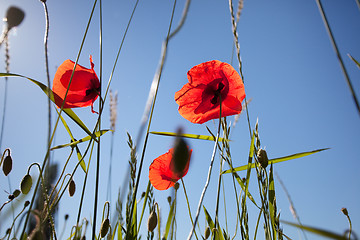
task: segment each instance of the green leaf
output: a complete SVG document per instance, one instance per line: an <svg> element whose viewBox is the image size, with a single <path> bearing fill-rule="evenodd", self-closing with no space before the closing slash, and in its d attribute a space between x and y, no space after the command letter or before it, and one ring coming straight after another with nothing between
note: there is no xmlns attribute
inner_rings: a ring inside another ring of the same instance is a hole
<svg viewBox="0 0 360 240"><path fill-rule="evenodd" d="M165 233L164 231L163 239L167 239L168 234L170 230L171 224L174 218L175 202L176 201L173 201L170 208L169 213L166 224Z"/></svg>
<svg viewBox="0 0 360 240"><path fill-rule="evenodd" d="M342 235L328 231L328 230L321 229L314 227L306 226L293 223L285 221L281 221L282 223L293 226L318 235L328 238L340 240L345 240L349 239Z"/></svg>
<svg viewBox="0 0 360 240"><path fill-rule="evenodd" d="M173 137L180 136L186 138L197 139L204 140L215 141L216 139L215 137L211 136L204 135L188 134L181 134L170 132L156 132L152 131L154 132L150 132L151 134L167 136L175 136ZM228 139L224 139L219 137L219 142L224 141L229 141Z"/></svg>
<svg viewBox="0 0 360 240"><path fill-rule="evenodd" d="M36 84L37 86L41 88L44 93L49 97L51 101L55 103L53 91L47 87L47 86L42 83L28 77L17 74L5 73L0 73L0 77L20 77L25 78ZM91 135L91 133L89 129L86 126L80 119L70 108L63 109L63 111L76 123L89 135Z"/></svg>
<svg viewBox="0 0 360 240"><path fill-rule="evenodd" d="M322 148L324 149L320 149L306 152L299 153L278 158L271 159L269 160L269 164L282 162L285 161L291 160L303 157L319 152L330 149L328 148ZM232 169L227 170L222 172L222 174L226 174L228 173L242 171L247 169L248 167L248 165L245 165ZM255 163L252 163L250 168L254 168L255 167Z"/></svg>
<svg viewBox="0 0 360 240"><path fill-rule="evenodd" d="M205 214L206 219L208 223L208 225L213 232L214 226L215 228L215 225L210 215L204 205L203 207ZM223 231L222 233L220 226L219 228L219 224L217 224L217 231L219 234L214 233L214 231L213 234L215 234L215 240L225 240L224 236L223 235Z"/></svg>
<svg viewBox="0 0 360 240"><path fill-rule="evenodd" d="M72 147L80 143L88 141L93 138L91 136L87 136L79 140L71 142L71 143L60 145L54 147L49 150L51 150L58 149L70 146L72 146ZM106 132L111 131L113 132L113 130L108 129L106 130L101 130L95 133L95 137L99 137L106 133Z"/></svg>
<svg viewBox="0 0 360 240"><path fill-rule="evenodd" d="M83 159L83 157L77 145L75 145L76 150L78 158L79 162L80 160L80 165L84 172L86 173L87 171L85 163ZM75 140L70 129L65 120L61 115L59 115L62 122L70 137L73 142L75 142ZM56 112L59 114L58 110L55 107Z"/></svg>
<svg viewBox="0 0 360 240"><path fill-rule="evenodd" d="M360 63L349 54L348 53L349 58L355 62L355 63L358 67L359 69L360 67Z"/></svg>
<svg viewBox="0 0 360 240"><path fill-rule="evenodd" d="M120 223L118 223L117 234L117 238L118 240L122 240L122 227Z"/></svg>

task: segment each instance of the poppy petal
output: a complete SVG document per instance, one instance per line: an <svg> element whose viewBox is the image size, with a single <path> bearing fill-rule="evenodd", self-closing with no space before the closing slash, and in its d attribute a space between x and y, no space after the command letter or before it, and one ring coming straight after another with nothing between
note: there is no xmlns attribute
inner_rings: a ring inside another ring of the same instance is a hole
<svg viewBox="0 0 360 240"><path fill-rule="evenodd" d="M186 166L181 173L176 173L172 170L173 168L172 158L174 149L172 147L168 152L164 154L153 160L149 168L149 179L152 185L158 190L165 190L173 186L178 180L186 175L188 171L190 161L187 162ZM189 161L190 160L192 149L189 152Z"/></svg>
<svg viewBox="0 0 360 240"><path fill-rule="evenodd" d="M245 97L244 86L240 76L231 65L217 60L202 63L189 70L187 74L189 82L182 87L179 91L175 93L175 100L179 106L178 112L186 119L194 123L200 124L209 121L209 120L219 118L220 114L220 96L221 94L222 108L221 117L233 115L240 113L242 109L241 103Z"/></svg>
<svg viewBox="0 0 360 240"><path fill-rule="evenodd" d="M95 100L97 99L100 88L100 83L98 78L94 70L94 66L91 55L90 58L91 70L80 65L76 66L73 76L64 105L64 108L86 107L92 105ZM58 68L53 81L53 85L52 89L55 94L55 101L56 105L60 108L65 97L71 77L75 63L68 59L63 62Z"/></svg>

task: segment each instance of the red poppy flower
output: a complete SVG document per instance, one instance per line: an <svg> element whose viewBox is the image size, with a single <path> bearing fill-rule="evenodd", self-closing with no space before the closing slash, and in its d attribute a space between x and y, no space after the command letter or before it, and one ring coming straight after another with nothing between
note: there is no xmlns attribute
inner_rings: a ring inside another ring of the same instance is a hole
<svg viewBox="0 0 360 240"><path fill-rule="evenodd" d="M179 107L178 111L184 118L194 123L200 124L219 117L220 113L220 95L221 97L222 111L221 116L223 117L238 114L242 111L242 105L241 103L245 97L244 85L240 76L231 65L214 59L213 61L205 62L193 67L188 71L187 76L189 82L182 87L182 89L175 93L175 100Z"/></svg>
<svg viewBox="0 0 360 240"><path fill-rule="evenodd" d="M189 151L189 157L187 162L183 170L178 173L175 169L173 159L174 148L171 148L168 152L160 156L154 160L151 164L149 168L149 179L152 185L158 190L165 190L173 186L178 180L186 175L188 171L192 150Z"/></svg>
<svg viewBox="0 0 360 240"><path fill-rule="evenodd" d="M93 103L97 98L99 94L100 90L100 83L98 78L94 70L94 64L92 60L92 56L90 56L91 69L86 68L78 64L75 69L74 73L69 90L64 103L64 108L71 108L91 106L92 112L96 112L93 109ZM53 85L52 89L54 93L54 97L56 105L60 108L63 102L68 87L75 63L68 59L63 62L58 68L53 81Z"/></svg>

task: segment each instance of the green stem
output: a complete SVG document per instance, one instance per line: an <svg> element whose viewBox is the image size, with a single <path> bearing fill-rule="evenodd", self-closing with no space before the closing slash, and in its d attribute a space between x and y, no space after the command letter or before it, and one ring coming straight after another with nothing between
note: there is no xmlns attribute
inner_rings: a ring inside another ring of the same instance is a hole
<svg viewBox="0 0 360 240"><path fill-rule="evenodd" d="M182 177L181 179L182 185L183 187L186 200L189 213L189 215L192 225L194 225L191 213L191 211L188 197L185 186L183 179ZM198 240L197 233L196 235L196 231L194 232L195 234L195 236L197 240Z"/></svg>
<svg viewBox="0 0 360 240"><path fill-rule="evenodd" d="M219 121L217 133L215 142L213 150L209 168L208 170L208 174L206 182L204 187L199 201L195 218L192 228L188 236L187 240L190 240L195 230L195 227L199 217L200 211L205 194L210 181L211 176L212 168L214 161L217 147L220 133L221 126L222 108L222 103L221 94L219 95L219 99L220 105L219 103L220 108L219 113Z"/></svg>
<svg viewBox="0 0 360 240"><path fill-rule="evenodd" d="M92 235L92 239L95 239L96 235L96 225L97 212L98 198L98 194L100 167L100 149L101 151L100 144L100 136L98 137L97 150L97 156L96 169L95 190L95 195L93 211L94 218L93 221ZM100 30L99 28L100 34L99 40L100 48L100 75L99 73L100 86L102 86L102 0L99 0L100 24ZM100 117L97 126L97 128L100 132L101 126L101 120ZM102 105L102 101L99 101L99 109L102 113L103 106ZM100 90L99 94L100 100L101 98L101 92Z"/></svg>
<svg viewBox="0 0 360 240"><path fill-rule="evenodd" d="M325 27L329 35L329 37L337 57L341 68L343 72L345 79L350 91L359 114L360 114L360 107L359 102L357 98L356 94L354 90L349 76L346 69L334 38L332 31L330 27L325 13L320 0L317 0L317 4L321 15L325 25Z"/></svg>
<svg viewBox="0 0 360 240"><path fill-rule="evenodd" d="M174 15L175 9L176 4L177 0L175 0L174 3L170 22L166 39L163 44L162 55L160 66L157 72L154 77L151 90L151 91L155 93L150 93L149 96L150 100L153 95L151 106L151 109L148 124L144 143L140 162L134 190L133 189L132 202L130 212L130 219L132 219L132 217L134 209L139 182L142 169L146 148L149 135L151 123L158 91L160 81L163 68L165 61L170 32ZM130 238L129 237L129 231L131 227L132 221L133 220L130 220L127 225L127 230L126 239ZM155 86L154 90L153 86Z"/></svg>

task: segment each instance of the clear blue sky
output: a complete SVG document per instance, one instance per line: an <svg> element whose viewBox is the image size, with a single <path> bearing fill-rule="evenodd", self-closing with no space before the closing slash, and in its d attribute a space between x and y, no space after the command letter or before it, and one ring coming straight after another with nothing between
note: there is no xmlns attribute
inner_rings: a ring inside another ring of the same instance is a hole
<svg viewBox="0 0 360 240"><path fill-rule="evenodd" d="M250 121L253 127L258 117L261 141L271 158L328 147L332 149L305 158L274 165L275 169L288 189L302 223L342 233L348 226L346 218L339 209L347 207L355 229L360 235L360 193L359 154L360 116L355 107L323 23L315 0L295 1L245 1L238 28L246 93L248 99L252 99L249 108ZM167 33L173 1L140 1L123 47L111 86L113 90L119 92L118 118L115 135L113 167L113 202L116 197L117 188L123 184L129 153L126 131L135 138L149 89L160 58L161 45ZM168 55L162 76L151 130L172 132L181 125L186 133L207 134L205 126L190 123L178 114L174 94L187 82L186 73L191 67L205 61L216 59L230 63L233 39L228 1L192 1L184 27L169 43ZM46 151L47 121L47 98L39 88L25 79L13 78L8 81L8 103L2 152L5 147L11 148L15 166L10 176L12 188L16 188L31 162L42 162ZM16 1L2 0L0 4L0 17L5 16L6 9L11 5L15 5L27 12L24 21L10 36L10 70L46 83L43 40L45 24L42 4L38 1L20 0ZM48 1L50 20L49 51L50 77L54 76L56 69L64 60L76 58L92 6L92 1ZM331 26L356 92L360 98L360 71L346 55L350 54L360 61L360 11L353 0L338 1L322 1ZM135 1L110 1L103 2L103 80L107 84L120 42ZM204 185L213 144L202 141L189 141L193 151L192 160L188 174L184 179L190 199L191 209L195 212L200 194ZM245 165L250 144L246 118L243 114L232 133L232 150L234 166ZM96 72L100 75L99 42L99 7L96 11L79 62L82 66L89 67L88 55L93 54ZM167 151L172 144L172 138L150 135L139 192L144 191L147 183L148 167L153 159ZM70 223L75 224L73 207L78 205L83 172L78 172L75 177L79 190L72 199L66 195L60 205L58 229L62 230L64 214L70 214ZM101 186L99 214L105 201L110 145L110 133L102 139ZM183 239L191 229L182 190L179 195L178 216L178 239ZM214 166L212 179L204 203L210 212L214 213L219 159ZM276 183L278 207L284 220L294 221L290 213L288 201L280 185ZM94 181L90 178L82 217L93 218L92 201ZM74 110L91 129L95 122L96 116L88 108ZM168 211L166 198L172 191L155 191L156 199L162 207L164 220ZM0 173L0 203L6 201L9 188L6 178ZM64 128L59 126L54 144L68 143L69 139ZM53 158L62 166L70 149L63 149L54 153ZM184 5L183 1L178 1L173 26L178 24ZM285 234L298 240L298 232L294 228L283 225ZM258 212L249 208L249 224L253 229ZM4 45L0 50L0 72L5 72ZM109 128L108 106L105 108L102 124L103 128ZM0 106L2 115L4 81L3 77L0 81ZM85 136L83 131L70 124L77 139ZM0 236L4 235L7 226L2 219L0 225ZM232 193L230 175L225 181ZM92 162L90 175L94 177L95 162ZM256 193L256 185L254 180L250 190ZM214 130L216 125L208 121L207 126ZM308 239L322 239L309 234ZM235 58L233 66L237 69L238 64ZM200 223L203 229L204 220L200 218ZM226 210L231 217L231 207Z"/></svg>

